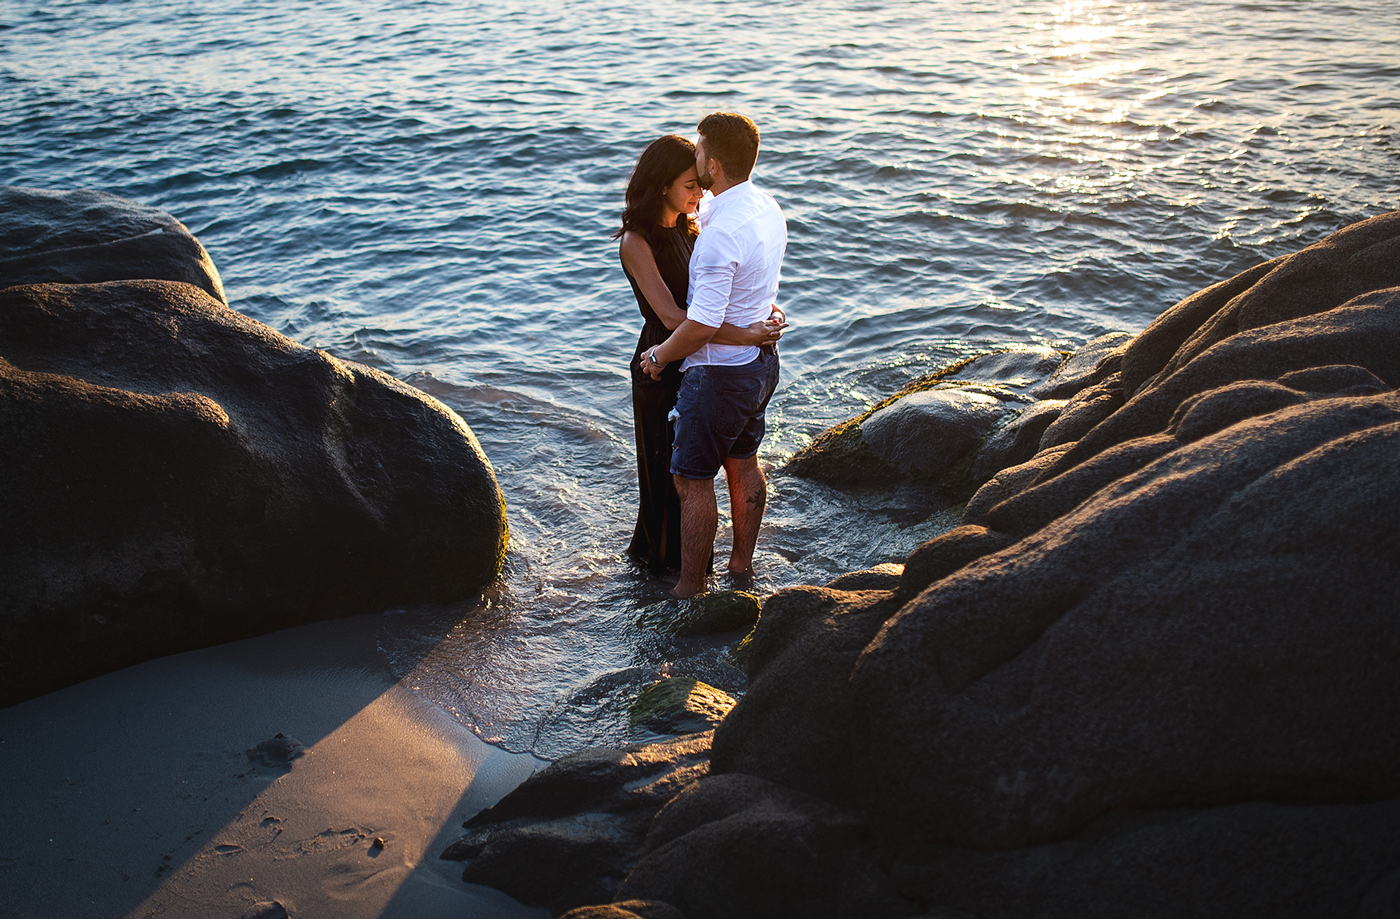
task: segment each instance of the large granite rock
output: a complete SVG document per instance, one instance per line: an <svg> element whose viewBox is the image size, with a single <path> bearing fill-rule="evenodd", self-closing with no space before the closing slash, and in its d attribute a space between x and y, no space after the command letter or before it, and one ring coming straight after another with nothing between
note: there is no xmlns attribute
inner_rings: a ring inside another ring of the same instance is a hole
<svg viewBox="0 0 1400 919"><path fill-rule="evenodd" d="M1106 333L1086 342L1060 364L1050 376L1032 386L1028 392L1037 399L1048 400L1066 399L1120 370L1122 357L1128 345L1134 340L1134 336L1126 332L1116 331Z"/></svg>
<svg viewBox="0 0 1400 919"><path fill-rule="evenodd" d="M784 591L770 599L750 644L748 658L749 692L717 728L713 748L713 763L718 772L743 772L841 803L854 804L856 791L851 745L846 734L851 715L845 690L853 659L899 607L890 590L846 591L802 586Z"/></svg>
<svg viewBox="0 0 1400 919"><path fill-rule="evenodd" d="M1400 795L1400 644L1394 598L1400 591L1400 486L1391 465L1400 455L1400 396L1390 393L1319 400L1252 419L1175 450L1112 483L1027 538L958 570L899 611L865 651L852 678L859 781L889 833L997 849L1063 838L1108 811L1145 806L1207 806L1262 799L1299 801L1360 800Z"/></svg>
<svg viewBox="0 0 1400 919"><path fill-rule="evenodd" d="M1394 916L1400 899L1400 487L1400 211L1364 222L1184 300L1131 342L1111 341L1034 392L1064 402L1026 463L996 470L968 505L961 526L927 543L907 558L897 582L863 573L824 588L793 588L770 597L750 641L750 689L715 731L710 774L661 809L616 895L668 903L690 919L731 916L912 915L959 917Z"/></svg>
<svg viewBox="0 0 1400 919"><path fill-rule="evenodd" d="M1400 799L1373 804L1282 804L1251 802L1219 807L1140 810L1105 816L1068 839L994 852L925 843L902 847L891 858L889 871L897 891L931 908L933 916L1017 919L1034 916L1092 919L1268 916L1272 919L1317 919L1336 916L1387 919L1400 913Z"/></svg>
<svg viewBox="0 0 1400 919"><path fill-rule="evenodd" d="M384 374L304 347L231 309L208 292L219 285L204 252L166 216L159 232L199 251L137 263L159 273L209 281L140 280L23 284L0 289L0 601L0 704L8 704L140 660L325 618L378 611L395 604L461 598L496 577L507 542L503 503L490 465L466 424L443 404ZM38 197L71 263L13 228L43 223L12 211L5 217L6 241L24 252L0 266L31 265L64 277L101 277L114 255L99 239L141 229L151 212L117 199L76 194ZM94 218L98 241L79 246L84 215ZM14 208L33 198L6 192ZM81 208L63 217L61 205Z"/></svg>

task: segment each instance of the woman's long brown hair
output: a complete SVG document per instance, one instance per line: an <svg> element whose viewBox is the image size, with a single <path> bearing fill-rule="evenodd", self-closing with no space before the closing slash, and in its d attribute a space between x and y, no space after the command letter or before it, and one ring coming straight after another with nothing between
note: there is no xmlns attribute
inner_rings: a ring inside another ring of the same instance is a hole
<svg viewBox="0 0 1400 919"><path fill-rule="evenodd" d="M655 248L656 235L659 229L665 189L695 164L695 146L690 140L679 135L671 134L662 136L649 144L639 158L633 170L626 190L625 207L621 214L621 227L614 232L611 238L619 238L626 232L635 232ZM690 236L699 232L687 214L681 214L677 224Z"/></svg>

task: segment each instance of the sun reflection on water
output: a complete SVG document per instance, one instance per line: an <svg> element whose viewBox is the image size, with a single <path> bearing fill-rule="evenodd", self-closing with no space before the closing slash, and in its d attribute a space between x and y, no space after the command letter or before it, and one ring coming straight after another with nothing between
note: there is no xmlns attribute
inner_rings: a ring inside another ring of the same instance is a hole
<svg viewBox="0 0 1400 919"><path fill-rule="evenodd" d="M1143 114L1143 108L1171 92L1150 76L1151 58L1142 50L1149 40L1148 25L1140 6L1107 0L1070 0L1031 24L1023 41L1009 49L1020 58L1009 65L1022 93L1019 104L1013 102L1011 115L995 131L995 146L1024 152L1001 180L1044 193L1098 198L1126 193L1144 167L1143 158L1128 155L1160 139L1164 125Z"/></svg>

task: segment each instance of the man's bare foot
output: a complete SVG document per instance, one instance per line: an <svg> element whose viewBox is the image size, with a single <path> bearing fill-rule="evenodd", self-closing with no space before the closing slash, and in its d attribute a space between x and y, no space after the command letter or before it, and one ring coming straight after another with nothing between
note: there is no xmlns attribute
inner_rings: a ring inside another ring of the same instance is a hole
<svg viewBox="0 0 1400 919"><path fill-rule="evenodd" d="M678 582L675 587L668 591L669 596L679 599L685 599L697 596L705 593L705 587L702 583L698 588Z"/></svg>

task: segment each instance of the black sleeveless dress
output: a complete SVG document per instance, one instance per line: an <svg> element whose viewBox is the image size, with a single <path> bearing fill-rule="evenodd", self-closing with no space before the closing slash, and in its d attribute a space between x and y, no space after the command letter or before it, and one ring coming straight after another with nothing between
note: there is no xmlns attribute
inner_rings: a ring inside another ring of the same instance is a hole
<svg viewBox="0 0 1400 919"><path fill-rule="evenodd" d="M666 340L671 334L646 300L635 279L628 273L628 278L645 321L630 366L631 374L640 504L628 555L656 573L680 567L680 503L669 471L674 428L667 417L675 405L681 380L678 361L664 367L661 380L656 382L639 369L640 353ZM687 306L689 260L696 239L680 227L660 227L651 246L661 278L682 310Z"/></svg>

